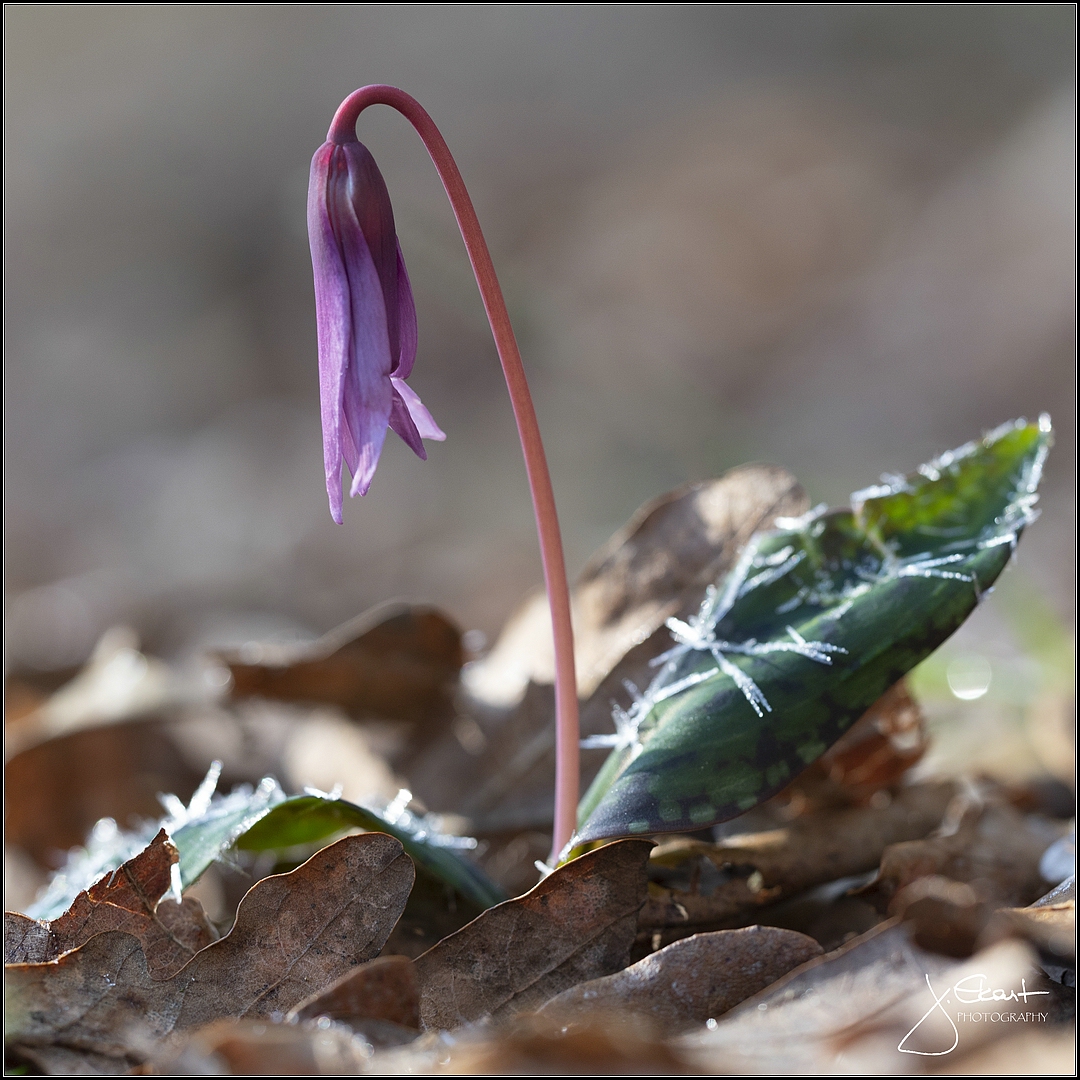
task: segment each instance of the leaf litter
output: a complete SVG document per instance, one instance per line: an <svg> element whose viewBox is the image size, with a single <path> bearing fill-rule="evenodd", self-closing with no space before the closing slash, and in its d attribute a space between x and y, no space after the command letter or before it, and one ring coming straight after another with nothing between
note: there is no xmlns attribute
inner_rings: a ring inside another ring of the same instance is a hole
<svg viewBox="0 0 1080 1080"><path fill-rule="evenodd" d="M523 896L495 906L416 960L421 989L421 1020L427 1029L451 1029L487 1016L499 1017L534 1010L569 986L618 971L626 966L646 890L645 867L652 841L623 840L607 845L559 868Z"/></svg>
<svg viewBox="0 0 1080 1080"><path fill-rule="evenodd" d="M550 823L551 698L542 612L526 609L491 653L458 680L463 655L456 627L432 609L398 607L370 613L312 646L229 656L234 694L215 715L224 723L267 696L289 701L299 719L306 709L336 705L358 730L398 732L380 744L415 796L396 830L387 816L319 791L292 798L254 774L227 815L216 795L217 835L172 807L170 841L143 824L83 886L83 895L48 923L8 916L8 1062L52 1073L187 1072L269 1073L460 1072L664 1073L849 1070L879 1072L990 1068L996 1053L1050 1063L1062 1057L1074 978L1075 893L1045 878L1048 848L1065 842L1069 826L999 783L915 772L929 741L921 711L905 682L894 682L830 748L778 793L733 820L707 830L606 844L560 867L516 900L466 899L424 855L442 849L463 867L476 860L514 893L531 884ZM705 484L683 488L648 506L589 563L575 594L585 737L611 732L613 702L626 713L656 657L673 647L668 619L689 626L707 588L735 566L754 533L809 510L805 495L783 470L750 466ZM953 1010L919 1022L932 1000L926 981L952 986L978 973L1004 993L1032 992L1045 1024L978 1024ZM223 856L254 879L229 933L218 941L192 895L174 903L175 866L186 867L180 889ZM42 742L12 759L13 767L72 738L108 740L120 728L93 719L87 729ZM429 844L448 825L479 839L473 851ZM161 935L179 912L189 912L204 938ZM897 1049L913 1028L907 1050L958 1039L950 1057L923 1057ZM762 588L792 570L775 558L755 570ZM931 585L956 569L910 562ZM161 710L125 722L133 733L160 723ZM1018 530L1031 515L1030 501L1007 523Z"/></svg>
<svg viewBox="0 0 1080 1080"><path fill-rule="evenodd" d="M134 1046L224 1018L283 1018L289 1010L357 964L377 956L404 908L414 876L411 862L397 841L379 833L338 840L289 874L266 878L254 885L238 909L235 925L227 936L203 949L169 979L153 980L140 939L120 931L106 931L51 962L7 965L8 992L7 1041L28 1046L55 1045L117 1057L131 1053Z"/></svg>
<svg viewBox="0 0 1080 1080"><path fill-rule="evenodd" d="M179 854L163 828L147 848L76 897L67 911L49 923L11 912L5 914L5 963L47 963L85 943L97 934L114 930L135 936L141 943L152 979L170 979L185 963L217 937L197 898L175 896L172 870L179 862Z"/></svg>
<svg viewBox="0 0 1080 1080"><path fill-rule="evenodd" d="M666 946L615 974L581 983L550 999L540 1011L571 1024L587 1020L590 1014L624 1010L649 1017L662 1030L672 1035L698 1026L726 1012L751 995L767 987L789 971L823 952L815 940L791 930L755 926L742 929L694 935Z"/></svg>

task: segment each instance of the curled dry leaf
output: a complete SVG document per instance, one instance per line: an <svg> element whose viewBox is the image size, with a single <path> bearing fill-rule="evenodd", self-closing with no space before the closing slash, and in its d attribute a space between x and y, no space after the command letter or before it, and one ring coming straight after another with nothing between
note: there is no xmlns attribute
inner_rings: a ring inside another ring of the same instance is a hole
<svg viewBox="0 0 1080 1080"><path fill-rule="evenodd" d="M1039 873L1039 863L1044 851L1053 841L1068 833L1070 825L1033 815L1022 815L1009 805L961 795L949 810L950 823L939 835L893 844L882 855L879 877L870 888L887 898L918 878L933 875L970 884L980 900L1012 905L1024 905L1032 902L1046 891L1046 883Z"/></svg>
<svg viewBox="0 0 1080 1080"><path fill-rule="evenodd" d="M6 968L9 1002L7 1040L28 1046L59 1045L116 1057L131 1054L151 1041L222 1018L280 1016L354 966L376 956L403 909L413 881L413 866L398 840L376 833L344 838L321 851L292 873L265 878L252 887L241 903L231 933L196 954L174 977L163 981L153 981L139 940L124 932L105 932L48 964L15 964Z"/></svg>
<svg viewBox="0 0 1080 1080"><path fill-rule="evenodd" d="M5 761L35 746L61 736L142 717L191 699L193 688L185 686L163 662L140 653L136 633L128 627L114 627L103 635L83 669L46 699L9 721L5 729Z"/></svg>
<svg viewBox="0 0 1080 1080"><path fill-rule="evenodd" d="M625 968L646 886L645 866L652 843L644 840L623 840L600 848L557 869L524 896L498 904L415 960L421 990L420 1016L427 1029L451 1029L489 1015L501 1017L536 1008L570 986Z"/></svg>
<svg viewBox="0 0 1080 1080"><path fill-rule="evenodd" d="M380 606L335 629L311 645L255 646L221 656L232 673L234 698L255 696L290 701L317 702L338 705L357 717L373 716L423 725L445 718L452 689L463 662L460 630L436 608L393 604Z"/></svg>
<svg viewBox="0 0 1080 1080"><path fill-rule="evenodd" d="M1075 900L1046 904L1037 903L1025 908L996 908L990 903L980 900L971 885L935 876L918 879L900 890L889 904L889 914L899 915L911 925L913 939L922 947L947 956L966 957L975 951L1009 937L1019 937L1034 945L1043 957L1057 962L1057 966L1075 959Z"/></svg>
<svg viewBox="0 0 1080 1080"><path fill-rule="evenodd" d="M171 868L178 862L179 854L163 828L144 850L77 896L67 913L47 923L13 913L5 913L5 963L44 963L80 946L96 934L112 930L124 931L140 940L150 976L158 980L170 978L201 949L209 945L215 936L199 901L187 896L179 903L167 895L171 887Z"/></svg>
<svg viewBox="0 0 1080 1080"><path fill-rule="evenodd" d="M1071 900L1075 905L1076 895L1076 882L1075 873L1071 875L1033 903L1030 907L1042 907L1065 903Z"/></svg>
<svg viewBox="0 0 1080 1080"><path fill-rule="evenodd" d="M671 645L665 619L695 612L705 589L730 569L753 532L770 526L777 515L797 516L808 508L808 499L792 475L776 466L743 466L713 480L681 487L647 504L591 558L574 586L572 598L579 697L587 700L582 711L582 734L605 734L612 730L611 698L625 696L622 679L648 680L648 661ZM452 735L432 746L409 772L413 788L431 807L457 807L472 817L479 834L550 825L554 743L553 648L547 598L539 592L511 617L491 653L465 670L463 683L488 741L477 753L464 751ZM602 754L590 753L583 762L586 783L601 763Z"/></svg>
<svg viewBox="0 0 1080 1080"><path fill-rule="evenodd" d="M573 589L576 666L580 698L589 698L631 649L639 646L671 616L696 610L705 587L715 582L731 565L753 533L768 526L776 516L795 516L809 509L807 497L793 476L779 467L752 465L733 469L718 479L683 486L647 503L588 560ZM495 704L511 704L519 698L528 682L551 683L554 679L554 654L546 595L539 593L513 615L491 653L470 670L466 685L479 699Z"/></svg>
<svg viewBox="0 0 1080 1080"><path fill-rule="evenodd" d="M639 920L645 931L676 930L680 936L726 921L748 920L757 909L821 884L871 870L877 865L885 848L901 839L921 837L937 827L957 788L952 782L932 782L899 789L884 806L817 810L803 814L786 826L754 834L731 836L715 844L685 839L670 840L655 849L650 857L650 893Z"/></svg>
<svg viewBox="0 0 1080 1080"><path fill-rule="evenodd" d="M165 790L185 795L195 790L204 774L184 761L170 735L169 721L150 718L72 732L31 747L8 761L5 768L5 840L20 847L41 866L48 867L56 853L83 844L96 821L109 816L125 827L132 819L155 820L162 814L157 794Z"/></svg>
<svg viewBox="0 0 1080 1080"><path fill-rule="evenodd" d="M992 936L997 940L1009 934L1000 932L1001 927L993 924L992 906L979 900L974 890L969 885L937 876L922 877L903 888L893 897L888 909L890 915L899 916L907 923L914 942L922 948L945 956L964 958L973 954L979 946L989 944Z"/></svg>
<svg viewBox="0 0 1080 1080"><path fill-rule="evenodd" d="M910 940L906 927L890 921L835 952L805 964L730 1012L712 1031L682 1037L681 1048L701 1069L773 1074L827 1073L898 1074L919 1068L918 1054L942 1056L959 1047L968 1051L1017 1027L1015 1023L980 1023L955 992L937 1008L926 981L939 997L963 980L1018 997L1010 1001L996 1000L993 1007L1016 1021L1048 998L1019 999L1022 989L1042 991L1028 947L1016 941L1003 942L962 963L922 950Z"/></svg>
<svg viewBox="0 0 1080 1080"><path fill-rule="evenodd" d="M576 1021L591 1014L622 1010L648 1016L667 1036L688 1030L722 1014L769 985L794 968L822 953L821 946L813 939L790 930L757 926L741 929L699 934L673 943L617 973L571 987L547 1003L540 1012Z"/></svg>

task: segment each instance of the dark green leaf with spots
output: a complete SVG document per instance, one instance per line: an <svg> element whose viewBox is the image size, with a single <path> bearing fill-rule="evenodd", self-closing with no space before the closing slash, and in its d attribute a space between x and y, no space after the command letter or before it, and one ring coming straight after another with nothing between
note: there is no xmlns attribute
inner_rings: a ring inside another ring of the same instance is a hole
<svg viewBox="0 0 1080 1080"><path fill-rule="evenodd" d="M350 828L388 833L400 841L420 872L424 872L454 889L479 910L483 910L506 899L505 894L479 869L461 857L449 843L457 839L438 834L422 819L417 819L404 808L386 815L341 799L315 795L302 795L286 799L269 810L238 839L237 848L256 851L277 850L319 842Z"/></svg>
<svg viewBox="0 0 1080 1080"><path fill-rule="evenodd" d="M705 597L700 614L688 623L670 620L673 640L648 686L628 710L616 709L613 751L580 806L578 843L627 834L693 830L732 818L774 794L823 753L891 685L933 651L961 625L1008 562L1023 527L1033 520L1037 486L1050 441L1049 419L1033 424L1017 420L924 466L909 478L896 477L852 496L852 509L818 510L753 539L736 568Z"/></svg>

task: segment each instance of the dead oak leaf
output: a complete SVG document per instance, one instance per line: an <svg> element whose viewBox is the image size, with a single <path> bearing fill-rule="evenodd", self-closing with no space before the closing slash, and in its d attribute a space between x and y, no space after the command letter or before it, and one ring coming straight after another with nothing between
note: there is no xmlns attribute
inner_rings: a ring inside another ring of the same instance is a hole
<svg viewBox="0 0 1080 1080"><path fill-rule="evenodd" d="M399 842L383 833L347 837L323 849L293 872L261 879L241 901L232 932L195 955L171 980L153 980L139 939L120 931L102 933L51 963L10 965L6 968L8 996L7 1039L19 1045L59 1045L120 1058L172 1033L224 1018L281 1016L357 964L376 957L403 909L414 879L414 867Z"/></svg>
<svg viewBox="0 0 1080 1080"><path fill-rule="evenodd" d="M1005 803L973 801L963 794L950 806L947 820L952 824L927 838L893 843L882 853L879 876L868 890L889 898L919 878L933 875L972 885L980 899L1004 905L1024 905L1038 898L1047 886L1039 871L1040 858L1050 844L1067 833L1069 825L1032 814L1024 815Z"/></svg>
<svg viewBox="0 0 1080 1080"><path fill-rule="evenodd" d="M451 1029L488 1015L498 1017L538 1008L548 999L575 984L625 968L636 930L637 916L646 894L645 866L653 843L643 840L622 840L588 853L556 870L524 896L495 906L415 960L420 986L420 1016L427 1029Z"/></svg>
<svg viewBox="0 0 1080 1080"><path fill-rule="evenodd" d="M676 1044L689 1060L705 1070L774 1075L830 1074L840 1072L862 1075L896 1075L912 1071L911 1052L938 1059L952 1048L968 1049L1015 1028L1013 1023L980 1023L955 1007L959 1004L951 997L943 1010L934 1008L934 997L973 978L1017 996L994 1004L1014 1020L1034 1006L1018 997L1025 984L1030 991L1035 983L1030 949L1018 942L1002 942L962 962L922 950L911 939L907 928L891 920L836 951L807 962L732 1010L712 1030L684 1036Z"/></svg>
<svg viewBox="0 0 1080 1080"><path fill-rule="evenodd" d="M359 718L370 715L422 725L435 723L448 710L451 691L464 660L460 630L435 608L388 603L363 614L308 645L262 645L220 655L231 672L233 698L256 696L288 701L316 702L337 705Z"/></svg>
<svg viewBox="0 0 1080 1080"><path fill-rule="evenodd" d="M669 1035L686 1031L724 1013L800 965L822 954L822 947L811 938L791 930L753 925L747 928L699 934L675 942L617 973L572 987L547 1003L540 1012L578 1022L596 1013L627 1011L647 1016Z"/></svg>
<svg viewBox="0 0 1080 1080"><path fill-rule="evenodd" d="M80 946L97 934L118 929L140 940L151 977L158 980L170 978L200 950L210 944L215 936L198 899L187 897L179 904L166 896L171 887L171 869L180 856L163 828L143 851L78 895L67 912L48 923L15 913L5 913L5 963L45 963Z"/></svg>
<svg viewBox="0 0 1080 1080"><path fill-rule="evenodd" d="M667 841L654 851L650 864L650 894L641 916L641 928L650 931L677 930L680 936L730 920L745 919L750 912L818 885L874 869L888 845L926 835L938 825L956 791L955 783L931 782L899 789L883 807L823 807L804 814L783 827L728 837L714 844L682 838Z"/></svg>

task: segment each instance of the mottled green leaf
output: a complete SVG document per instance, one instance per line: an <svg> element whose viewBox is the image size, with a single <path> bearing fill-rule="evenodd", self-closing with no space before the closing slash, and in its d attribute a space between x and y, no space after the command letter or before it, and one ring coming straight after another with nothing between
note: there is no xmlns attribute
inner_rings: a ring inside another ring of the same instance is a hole
<svg viewBox="0 0 1080 1080"><path fill-rule="evenodd" d="M85 849L77 849L28 913L37 919L53 919L65 912L77 894L142 850L159 827L167 830L180 855L174 870L180 890L186 890L217 860L234 847L255 851L280 851L321 842L353 828L390 834L401 842L422 876L451 888L480 912L507 897L483 872L456 853L458 848L475 846L475 841L442 833L432 819L417 817L406 808L411 795L405 791L383 811L367 808L327 795L311 793L289 798L271 776L254 788L243 784L227 795L214 795L222 764L216 761L187 806L173 795L161 796L169 816L134 832L123 832L109 819L97 824Z"/></svg>
<svg viewBox="0 0 1080 1080"><path fill-rule="evenodd" d="M218 859L274 806L285 798L284 793L273 778L267 778L253 790L247 784L235 790L230 795L207 800L205 810L200 806L179 826L171 830L171 838L179 853L179 870L182 889L186 889L198 879L212 863ZM209 775L215 784L221 767L216 762Z"/></svg>
<svg viewBox="0 0 1080 1080"><path fill-rule="evenodd" d="M165 829L178 851L179 861L173 866L173 888L183 891L194 883L210 865L232 847L237 839L273 806L287 797L275 780L267 776L254 790L250 785L241 785L228 795L215 795L222 762L215 761L187 806L173 794L159 795L167 815L155 822L144 822L132 830L121 830L111 818L100 819L92 830L84 847L72 849L64 865L54 874L47 887L27 910L27 915L49 922L65 913L79 894L138 854L150 844L158 830Z"/></svg>
<svg viewBox="0 0 1080 1080"><path fill-rule="evenodd" d="M1024 526L1034 518L1035 494L1050 441L1050 421L1044 416L1036 425L1017 420L922 467L909 478L896 477L852 496L852 508L830 511L819 508L796 520L779 519L780 529L754 537L733 571L706 595L699 615L688 623L669 620L673 641L650 684L628 710L615 709L616 735L591 741L614 749L580 806L577 844L622 835L698 829L736 816L774 794L821 755L888 687L928 655L961 625L1006 565Z"/></svg>
<svg viewBox="0 0 1080 1080"><path fill-rule="evenodd" d="M267 812L238 839L237 847L251 851L280 850L298 845L314 843L351 828L388 833L400 841L417 866L452 888L483 910L506 899L505 894L481 871L456 853L452 841L459 840L436 832L421 819L417 819L402 807L389 813L381 813L338 798L307 794L286 799Z"/></svg>

